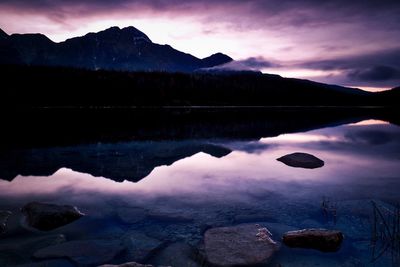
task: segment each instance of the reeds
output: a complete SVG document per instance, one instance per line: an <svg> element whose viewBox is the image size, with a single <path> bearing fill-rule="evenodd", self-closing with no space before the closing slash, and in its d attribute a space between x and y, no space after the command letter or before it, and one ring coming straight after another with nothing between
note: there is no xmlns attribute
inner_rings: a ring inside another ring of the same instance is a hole
<svg viewBox="0 0 400 267"><path fill-rule="evenodd" d="M337 202L333 202L329 199L327 197L323 197L322 200L321 205L321 209L325 218L328 222L331 220L332 220L334 225L336 225L337 221Z"/></svg>
<svg viewBox="0 0 400 267"><path fill-rule="evenodd" d="M374 262L380 258L386 253L390 253L393 266L400 266L400 206L396 205L395 207L389 208L382 205L378 205L375 201L371 201L373 206L372 221L371 245L372 251L372 257L371 261Z"/></svg>

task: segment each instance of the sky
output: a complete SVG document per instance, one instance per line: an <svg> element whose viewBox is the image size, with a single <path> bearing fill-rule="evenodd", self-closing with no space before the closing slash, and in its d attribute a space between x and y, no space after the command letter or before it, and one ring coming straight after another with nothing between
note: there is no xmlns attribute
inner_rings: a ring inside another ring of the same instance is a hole
<svg viewBox="0 0 400 267"><path fill-rule="evenodd" d="M286 77L303 78L328 83L356 87L368 90L380 90L400 86L400 0L331 0L327 1L315 0L197 0L85 0L0 0L0 28L9 34L16 33L43 33L54 41L60 42L69 38L103 30L112 26L134 26L148 35L154 43L169 44L179 50L202 58L217 52L222 52L234 58L238 66L258 69L266 73L273 73Z"/></svg>

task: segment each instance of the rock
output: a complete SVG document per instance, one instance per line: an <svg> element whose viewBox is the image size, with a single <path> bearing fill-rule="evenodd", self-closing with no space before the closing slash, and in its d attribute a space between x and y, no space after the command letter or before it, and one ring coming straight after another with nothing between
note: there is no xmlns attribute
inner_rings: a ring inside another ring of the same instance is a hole
<svg viewBox="0 0 400 267"><path fill-rule="evenodd" d="M193 220L193 218L185 214L180 213L176 212L178 213L170 212L172 213L166 212L151 212L148 214L148 218L159 221L163 222L178 223L185 223L192 222Z"/></svg>
<svg viewBox="0 0 400 267"><path fill-rule="evenodd" d="M318 168L324 166L324 161L310 154L297 152L295 153L289 154L279 158L277 160L289 166L293 167L306 168L311 169Z"/></svg>
<svg viewBox="0 0 400 267"><path fill-rule="evenodd" d="M147 265L145 265L134 262L129 262L127 263L126 263L118 265L113 265L107 264L99 266L97 267L155 267L152 265L145 264ZM160 266L158 267L162 267L164 266ZM164 267L166 267L165 265Z"/></svg>
<svg viewBox="0 0 400 267"><path fill-rule="evenodd" d="M0 235L4 233L6 231L6 227L8 219L11 215L12 213L8 211L0 211Z"/></svg>
<svg viewBox="0 0 400 267"><path fill-rule="evenodd" d="M62 243L66 241L65 236L61 234L51 234L53 235L37 236L38 235L30 236L23 236L16 238L10 238L2 239L0 243L0 251L13 251L14 254L18 254L18 250L26 254L32 253L36 250L46 247Z"/></svg>
<svg viewBox="0 0 400 267"><path fill-rule="evenodd" d="M80 240L76 241L72 241L57 245L44 248L39 250L34 253L33 257L37 259L58 258L67 258L71 260L79 265L98 265L103 264L110 261L118 254L123 251L124 248L120 242L115 240Z"/></svg>
<svg viewBox="0 0 400 267"><path fill-rule="evenodd" d="M134 261L143 262L152 256L154 252L161 248L164 242L154 238L148 236L140 232L132 231L126 235L123 239L123 243L127 250L127 255L128 259Z"/></svg>
<svg viewBox="0 0 400 267"><path fill-rule="evenodd" d="M251 224L252 225L241 225L230 227L213 228L206 231L204 237L204 248L206 259L211 265L222 266L253 265L264 263L269 260L278 249L278 245L272 240L269 231L265 228Z"/></svg>
<svg viewBox="0 0 400 267"><path fill-rule="evenodd" d="M120 207L122 208L118 208L117 211L118 216L121 220L123 222L127 224L133 224L143 220L146 218L146 212L144 209L140 208L133 208L135 207L130 208L124 207Z"/></svg>
<svg viewBox="0 0 400 267"><path fill-rule="evenodd" d="M0 266L13 266L19 264L24 264L31 261L31 256L34 252L38 250L46 247L51 246L65 242L65 236L60 234L44 235L33 235L28 233L24 233L15 237L11 237L0 239Z"/></svg>
<svg viewBox="0 0 400 267"><path fill-rule="evenodd" d="M71 223L85 215L82 213L75 207L67 205L58 205L50 204L35 202L31 202L23 207L21 210L24 215L25 215L28 225L39 230L44 231L49 231L65 225Z"/></svg>
<svg viewBox="0 0 400 267"><path fill-rule="evenodd" d="M283 243L289 247L306 248L310 248L318 250L325 252L333 252L338 251L340 247L344 237L342 233L336 230L316 229L302 229L304 230L290 231L283 235Z"/></svg>
<svg viewBox="0 0 400 267"><path fill-rule="evenodd" d="M238 215L234 216L234 222L239 224L241 223L245 223L260 222L273 221L273 217L272 219L271 216L269 216L261 214L248 214L244 215Z"/></svg>
<svg viewBox="0 0 400 267"><path fill-rule="evenodd" d="M168 265L176 267L182 266L189 267L200 267L202 266L193 259L195 255L195 251L192 247L185 243L181 242L176 242L178 243L173 243L161 251L151 258L150 263L154 265Z"/></svg>
<svg viewBox="0 0 400 267"><path fill-rule="evenodd" d="M58 259L60 260L50 260L24 264L15 266L13 267L76 267L72 263L67 260L63 259Z"/></svg>

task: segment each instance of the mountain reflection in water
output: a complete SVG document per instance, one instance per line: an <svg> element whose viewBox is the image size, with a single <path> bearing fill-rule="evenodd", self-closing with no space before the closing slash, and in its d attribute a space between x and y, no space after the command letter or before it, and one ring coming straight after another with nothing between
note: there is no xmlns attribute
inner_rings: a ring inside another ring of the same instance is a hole
<svg viewBox="0 0 400 267"><path fill-rule="evenodd" d="M19 153L25 153L23 159L14 165L9 161L2 161L0 172L0 209L15 211L24 204L33 200L55 203L76 205L88 216L53 232L63 233L70 239L119 238L119 233L133 229L170 243L182 242L194 247L201 243L203 228L207 227L245 223L261 223L270 229L277 241L286 229L297 229L314 227L340 229L345 235L345 241L340 252L324 254L320 252L282 247L269 266L303 266L391 266L392 254L386 253L372 264L370 247L371 229L371 199L383 205L394 205L400 201L400 127L378 120L366 120L358 122L300 132L256 139L216 138L209 139L132 141L109 144L80 145L69 147L51 147L39 149L15 150L11 158L15 159ZM312 154L325 161L325 167L315 169L290 168L275 159L284 155L298 151ZM123 219L127 209L143 209L146 219L132 224L126 224ZM337 206L338 214L335 221L325 217L321 209L321 202L326 198ZM165 262L161 251L145 260L149 263L168 265L174 262ZM29 259L16 259L11 255L1 256L2 239L0 243L0 258L6 263L23 263ZM165 214L178 220L161 220ZM7 235L8 240L13 240L13 231ZM130 257L124 256L121 261Z"/></svg>

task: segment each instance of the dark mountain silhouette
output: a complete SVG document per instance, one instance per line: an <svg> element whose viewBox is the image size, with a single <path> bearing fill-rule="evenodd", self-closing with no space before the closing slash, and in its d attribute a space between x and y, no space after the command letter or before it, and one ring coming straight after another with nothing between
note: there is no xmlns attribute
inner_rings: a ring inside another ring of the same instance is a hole
<svg viewBox="0 0 400 267"><path fill-rule="evenodd" d="M8 40L9 36L3 31L0 28L0 64L23 64L22 60L21 62L20 54L19 54L17 49L10 45Z"/></svg>
<svg viewBox="0 0 400 267"><path fill-rule="evenodd" d="M0 29L0 39L6 39L8 36L4 31Z"/></svg>
<svg viewBox="0 0 400 267"><path fill-rule="evenodd" d="M220 53L217 53L205 58L203 58L203 68L207 68L224 64L229 62L232 61L232 58L224 54Z"/></svg>
<svg viewBox="0 0 400 267"><path fill-rule="evenodd" d="M189 54L184 53L177 50L168 45L161 45L153 43L144 33L133 27L128 27L121 29L117 27L113 27L97 33L89 33L84 36L74 38L58 43L52 41L44 35L40 34L13 34L9 36L1 30L0 37L0 46L1 50L0 59L0 63L5 64L20 64L38 66L63 66L95 70L99 69L133 71L156 71L179 72L190 72L199 68L210 67L226 63L233 60L225 55L218 53L202 60Z"/></svg>

